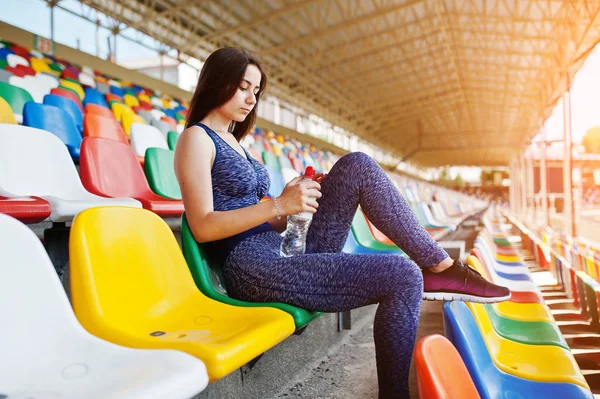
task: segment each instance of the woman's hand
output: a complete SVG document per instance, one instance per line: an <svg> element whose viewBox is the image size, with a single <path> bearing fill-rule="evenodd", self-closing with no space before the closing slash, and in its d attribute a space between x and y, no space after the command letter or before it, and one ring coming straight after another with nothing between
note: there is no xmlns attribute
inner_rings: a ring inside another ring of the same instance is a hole
<svg viewBox="0 0 600 399"><path fill-rule="evenodd" d="M300 176L287 183L282 193L278 198L282 215L286 216L304 212L316 213L318 207L317 198L320 198L322 195L320 191L321 187L318 182L308 179L303 179L303 176Z"/></svg>
<svg viewBox="0 0 600 399"><path fill-rule="evenodd" d="M327 174L325 173L316 173L315 176L314 180L320 184L324 181L327 176Z"/></svg>

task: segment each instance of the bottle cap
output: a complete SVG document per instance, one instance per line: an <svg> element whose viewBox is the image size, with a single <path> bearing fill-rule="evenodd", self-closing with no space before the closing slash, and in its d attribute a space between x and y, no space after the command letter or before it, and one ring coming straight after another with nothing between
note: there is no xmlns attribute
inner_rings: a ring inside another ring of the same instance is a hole
<svg viewBox="0 0 600 399"><path fill-rule="evenodd" d="M304 177L307 178L314 179L315 175L315 169L311 166L307 166L306 171L305 169Z"/></svg>

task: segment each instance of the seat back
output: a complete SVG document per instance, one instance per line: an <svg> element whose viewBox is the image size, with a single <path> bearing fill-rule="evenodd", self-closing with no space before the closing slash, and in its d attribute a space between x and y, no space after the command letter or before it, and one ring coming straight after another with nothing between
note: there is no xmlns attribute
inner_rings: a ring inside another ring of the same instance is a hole
<svg viewBox="0 0 600 399"><path fill-rule="evenodd" d="M78 83L68 79L61 79L60 82L61 85L75 92L78 96L80 101L82 101L85 95L84 91L81 85Z"/></svg>
<svg viewBox="0 0 600 399"><path fill-rule="evenodd" d="M169 226L158 216L148 210L117 207L90 208L77 215L71 227L70 246L70 262L71 297L75 313L82 324L87 327L93 326L94 331L103 331L105 336L114 328L136 325L136 330L146 326L149 334L161 328L155 323L190 298L200 294L194 282L178 244Z"/></svg>
<svg viewBox="0 0 600 399"><path fill-rule="evenodd" d="M174 165L174 151L158 148L148 148L145 155L144 168L147 179L151 189L156 193L164 197L178 200L182 199L180 188L175 174Z"/></svg>
<svg viewBox="0 0 600 399"><path fill-rule="evenodd" d="M122 124L125 134L129 136L131 133L131 128L133 124L141 124L145 125L146 123L145 119L140 116L136 114L132 111L133 112L124 112L122 115Z"/></svg>
<svg viewBox="0 0 600 399"><path fill-rule="evenodd" d="M9 104L12 109L13 113L17 115L22 115L24 106L27 102L33 101L33 98L30 93L26 90L22 88L14 86L6 82L0 82L0 97L4 99Z"/></svg>
<svg viewBox="0 0 600 399"><path fill-rule="evenodd" d="M176 129L172 129L170 125L166 122L162 120L152 120L150 124L155 127L160 131L162 132L165 137L167 136L169 132L174 130Z"/></svg>
<svg viewBox="0 0 600 399"><path fill-rule="evenodd" d="M4 99L0 97L0 124L17 124L17 122L13 113L12 109L8 103Z"/></svg>
<svg viewBox="0 0 600 399"><path fill-rule="evenodd" d="M167 138L168 147L172 150L174 151L176 148L177 142L179 138L179 133L170 131L172 132L170 132L168 133Z"/></svg>
<svg viewBox="0 0 600 399"><path fill-rule="evenodd" d="M118 102L111 102L111 108L114 113L115 117L117 121L122 122L122 117L125 112L132 113L134 112L129 107L122 103Z"/></svg>
<svg viewBox="0 0 600 399"><path fill-rule="evenodd" d="M32 195L39 196L54 196L62 198L78 198L82 195L88 195L82 185L73 162L67 149L60 139L51 133L43 130L24 126L12 125L0 125L0 194L11 197Z"/></svg>
<svg viewBox="0 0 600 399"><path fill-rule="evenodd" d="M426 336L417 342L414 352L414 358L419 398L423 399L444 398L470 398L475 399L480 398L479 394L459 353L449 340L440 334Z"/></svg>
<svg viewBox="0 0 600 399"><path fill-rule="evenodd" d="M79 149L82 138L77 128L75 123L69 114L62 109L55 106L30 102L24 106L23 121L24 125L48 131L55 135L68 147L72 149Z"/></svg>
<svg viewBox="0 0 600 399"><path fill-rule="evenodd" d="M70 99L52 94L47 94L49 95L44 96L43 104L54 106L66 111L73 120L79 132L81 132L83 128L83 115L80 109L76 103Z"/></svg>
<svg viewBox="0 0 600 399"><path fill-rule="evenodd" d="M0 352L7 367L13 367L18 364L27 364L28 361L35 362L41 359L53 359L60 355L56 349L57 343L68 341L70 336L77 332L83 332L73 313L67 296L44 247L33 231L22 223L6 215L0 214L0 252L2 260L0 262L0 315L2 315L2 328L0 328Z"/></svg>
<svg viewBox="0 0 600 399"><path fill-rule="evenodd" d="M83 137L97 137L115 140L128 145L128 140L121 125L112 117L105 117L91 113L87 113L84 119ZM109 113L112 111L107 109Z"/></svg>
<svg viewBox="0 0 600 399"><path fill-rule="evenodd" d="M144 157L147 149L152 147L159 148L168 149L168 147L165 136L160 131L154 127L146 124L134 123L131 127L131 145L136 155Z"/></svg>
<svg viewBox="0 0 600 399"><path fill-rule="evenodd" d="M129 106L130 107L139 106L140 104L138 98L130 94L125 94L123 98L125 104Z"/></svg>
<svg viewBox="0 0 600 399"><path fill-rule="evenodd" d="M106 108L100 105L96 104L92 104L88 103L85 107L85 113L86 115L91 114L100 116L113 119L116 121L115 116L113 112L110 108Z"/></svg>
<svg viewBox="0 0 600 399"><path fill-rule="evenodd" d="M104 97L101 92L93 88L86 88L85 91L85 96L83 102L84 106L87 106L87 104L95 104L103 107L108 108L108 105Z"/></svg>
<svg viewBox="0 0 600 399"><path fill-rule="evenodd" d="M151 192L140 164L130 146L121 142L97 137L87 137L82 141L80 160L80 173L83 184L90 192L107 197L123 197L140 198Z"/></svg>

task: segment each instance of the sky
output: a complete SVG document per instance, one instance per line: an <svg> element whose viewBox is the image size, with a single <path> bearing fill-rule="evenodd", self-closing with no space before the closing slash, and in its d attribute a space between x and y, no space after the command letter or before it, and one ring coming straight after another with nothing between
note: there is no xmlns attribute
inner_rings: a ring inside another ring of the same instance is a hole
<svg viewBox="0 0 600 399"><path fill-rule="evenodd" d="M584 65L575 77L572 88L572 122L573 140L578 143L589 128L600 125L600 50L598 46L589 57ZM111 34L107 29L101 28L100 33L99 47L96 49L95 27L92 23L59 9L55 9L55 41L104 58L108 53L107 37ZM45 2L41 0L1 0L3 7L3 11L0 15L0 20L45 37L50 37L50 12ZM124 61L155 56L156 52L125 39L119 38L117 44L117 61ZM545 123L548 139L561 139L563 134L562 106L560 101L553 114ZM79 11L83 8L88 9L76 0L62 0L60 4L66 8ZM146 44L156 47L158 42L142 34L137 34L129 30L126 34L143 40Z"/></svg>

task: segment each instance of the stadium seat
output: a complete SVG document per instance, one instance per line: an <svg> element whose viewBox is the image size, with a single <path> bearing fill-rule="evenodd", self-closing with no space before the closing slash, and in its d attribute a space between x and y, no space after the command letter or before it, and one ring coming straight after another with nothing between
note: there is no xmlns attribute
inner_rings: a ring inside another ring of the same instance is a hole
<svg viewBox="0 0 600 399"><path fill-rule="evenodd" d="M150 111L150 112L154 118L158 121L160 121L163 116L165 116L165 113L162 111L158 109L154 109Z"/></svg>
<svg viewBox="0 0 600 399"><path fill-rule="evenodd" d="M82 138L80 131L77 127L75 122L69 114L64 110L55 106L30 102L25 105L23 112L23 125L47 131L58 137L67 147L71 156L75 161L79 161L79 152Z"/></svg>
<svg viewBox="0 0 600 399"><path fill-rule="evenodd" d="M170 125L166 122L161 120L154 120L154 119L149 123L163 133L164 136L167 137L168 133L173 130Z"/></svg>
<svg viewBox="0 0 600 399"><path fill-rule="evenodd" d="M27 196L35 196L40 197L49 202L52 210L50 218L52 222L64 222L71 221L73 217L83 209L99 206L120 206L141 207L139 202L130 198L109 199L95 195L84 189L74 164L65 145L54 135L46 131L25 126L9 125L0 125L0 157L3 161L3 166L0 170L0 195L11 198Z"/></svg>
<svg viewBox="0 0 600 399"><path fill-rule="evenodd" d="M211 262L207 256L203 245L197 243L190 229L185 214L182 217L181 235L183 252L188 265L197 287L208 297L220 302L236 306L249 307L261 307L265 306L280 309L293 317L296 329L302 328L323 313L318 312L314 312L283 303L254 303L237 300L228 296L222 271L222 265Z"/></svg>
<svg viewBox="0 0 600 399"><path fill-rule="evenodd" d="M515 369L509 367L509 371L505 370L506 364L500 365L495 358L491 356L481 331L467 305L461 301L444 302L443 307L445 334L458 350L481 397L495 399L504 399L508 396L523 396L523 393L529 393L537 398L560 399L566 398L581 399L593 399L592 395L587 384L572 357L567 357L567 368L571 369L569 377L565 374L557 377L567 381L540 381L522 377L538 371L528 362L529 356L523 363L523 354L531 355L529 351L517 353L509 352L512 359L506 363L512 365ZM554 366L550 362L556 360L557 367L552 373L556 373L560 367L565 365L565 358L560 359L541 357L547 364L542 367L546 368ZM560 348L556 348L563 355L571 356L569 352ZM492 350L497 353L498 348L493 346Z"/></svg>
<svg viewBox="0 0 600 399"><path fill-rule="evenodd" d="M94 80L94 76L86 73L80 73L78 79L80 84L85 87L95 89L96 87L96 81Z"/></svg>
<svg viewBox="0 0 600 399"><path fill-rule="evenodd" d="M125 144L129 144L129 141L123 130L122 126L112 117L106 117L88 112L84 118L84 122L83 137L99 137L118 141ZM112 111L107 109L108 113ZM86 109L90 106L89 104Z"/></svg>
<svg viewBox="0 0 600 399"><path fill-rule="evenodd" d="M18 65L22 65L27 67L31 66L30 65L29 61L25 58L19 55L15 54L8 54L6 58L7 62L10 67L17 67Z"/></svg>
<svg viewBox="0 0 600 399"><path fill-rule="evenodd" d="M394 245L396 244L392 241L386 236L375 226L368 220L365 215L365 219L367 223L372 236L378 241L384 244L390 245Z"/></svg>
<svg viewBox="0 0 600 399"><path fill-rule="evenodd" d="M121 123L122 123L122 115L127 112L128 113L133 113L133 111L129 107L122 103L111 101L109 101L110 105L111 108L114 114L117 121Z"/></svg>
<svg viewBox="0 0 600 399"><path fill-rule="evenodd" d="M0 97L0 123L7 124L17 124L17 122L13 113L12 109L8 103L3 99L5 98Z"/></svg>
<svg viewBox="0 0 600 399"><path fill-rule="evenodd" d="M167 136L167 141L169 149L173 150L173 152L176 148L177 142L179 138L179 133L173 132L169 132Z"/></svg>
<svg viewBox="0 0 600 399"><path fill-rule="evenodd" d="M137 156L143 159L147 149L152 147L165 149L169 149L165 136L153 126L135 123L131 127L131 146Z"/></svg>
<svg viewBox="0 0 600 399"><path fill-rule="evenodd" d="M83 115L80 109L75 102L70 99L52 94L49 94L44 97L43 102L44 104L54 106L66 111L73 120L79 132L82 132L83 128Z"/></svg>
<svg viewBox="0 0 600 399"><path fill-rule="evenodd" d="M203 390L207 386L208 378L204 364L197 359L184 353L172 350L152 350L132 349L110 343L94 336L84 329L76 318L60 281L42 243L29 228L16 220L0 214L0 275L0 315L2 322L0 333L0 352L3 360L0 364L0 395L5 398L88 398L92 399L109 398L174 398L187 399Z"/></svg>
<svg viewBox="0 0 600 399"><path fill-rule="evenodd" d="M93 193L107 197L120 197L124 196L134 198L140 201L145 208L165 217L180 217L184 210L182 202L162 197L152 192L145 177L144 172L130 146L117 141L94 137L87 137L82 142L80 170L81 178L85 187Z"/></svg>
<svg viewBox="0 0 600 399"><path fill-rule="evenodd" d="M133 124L144 125L146 125L146 121L141 117L136 114L132 111L133 112L123 112L121 121L124 131L127 136L131 136L131 129Z"/></svg>
<svg viewBox="0 0 600 399"><path fill-rule="evenodd" d="M519 321L499 315L492 306L488 304L484 305L478 304L468 304L472 312L486 312L493 327L497 334L507 339L530 345L556 345L568 350L570 350L562 334L559 329L555 324L547 322L531 321Z"/></svg>
<svg viewBox="0 0 600 399"><path fill-rule="evenodd" d="M69 89L74 91L78 96L81 102L84 98L85 94L83 89L81 85L78 83L71 80L65 79L61 79L60 82L61 86L63 86Z"/></svg>
<svg viewBox="0 0 600 399"><path fill-rule="evenodd" d="M163 197L178 200L182 199L180 188L175 174L174 165L174 151L158 148L148 148L145 155L144 169L149 185L153 192Z"/></svg>
<svg viewBox="0 0 600 399"><path fill-rule="evenodd" d="M158 216L148 211L113 207L92 209L81 213L73 222L70 241L70 275L73 308L79 320L86 329L101 338L126 346L142 348L165 348L181 350L197 357L205 363L211 383L218 380L250 361L294 333L294 321L290 315L280 310L266 307L249 308L232 306L212 300L200 292L194 282L176 239L168 225Z"/></svg>
<svg viewBox="0 0 600 399"><path fill-rule="evenodd" d="M287 182L284 182L282 175L281 175L279 162L276 156L271 153L267 152L262 152L262 158L264 162L264 165L270 177L271 183L269 190L269 196L279 196L282 192Z"/></svg>
<svg viewBox="0 0 600 399"><path fill-rule="evenodd" d="M48 88L43 85L39 84L36 78L30 76L22 77L14 76L9 79L9 83L13 86L22 88L26 90L32 97L35 102L42 103L44 95L48 94L51 88Z"/></svg>
<svg viewBox="0 0 600 399"><path fill-rule="evenodd" d="M49 203L41 198L33 197L12 198L0 197L0 213L8 215L19 220L24 223L38 223L50 217L51 211Z"/></svg>
<svg viewBox="0 0 600 399"><path fill-rule="evenodd" d="M96 104L92 104L88 103L85 107L85 114L91 114L100 116L112 119L116 121L115 116L113 112L110 108L106 108L100 105Z"/></svg>
<svg viewBox="0 0 600 399"><path fill-rule="evenodd" d="M108 109L108 105L102 93L97 90L89 87L85 89L85 96L83 102L84 108L89 104L93 104L98 105L104 107Z"/></svg>
<svg viewBox="0 0 600 399"><path fill-rule="evenodd" d="M394 244L385 244L375 240L368 226L367 220L361 209L358 209L354 216L351 228L357 241L361 246L370 248L371 249L379 251L385 251L388 253L402 254L403 252L399 247Z"/></svg>
<svg viewBox="0 0 600 399"><path fill-rule="evenodd" d="M545 382L563 382L577 384L587 388L587 384L572 354L567 350L561 347L553 345L528 345L506 339L498 334L494 329L484 308L480 305L475 307L476 311L471 312L494 361L498 367L507 373L530 380ZM473 309L472 304L467 305Z"/></svg>
<svg viewBox="0 0 600 399"><path fill-rule="evenodd" d="M123 96L123 100L126 105L133 108L134 106L139 107L140 104L138 98L130 94L126 94Z"/></svg>
<svg viewBox="0 0 600 399"><path fill-rule="evenodd" d="M3 98L10 106L14 114L15 118L18 123L23 123L23 108L26 102L33 101L33 99L30 93L24 89L17 87L5 82L0 82L0 98Z"/></svg>
<svg viewBox="0 0 600 399"><path fill-rule="evenodd" d="M71 99L73 101L74 101L81 110L83 113L83 107L81 102L78 96L72 91L68 89L57 87L58 88L51 89L50 94L54 94L60 96Z"/></svg>
<svg viewBox="0 0 600 399"><path fill-rule="evenodd" d="M480 399L479 394L460 355L449 340L438 334L422 337L415 346L414 353L414 362L417 380L419 399L440 399L465 398Z"/></svg>
<svg viewBox="0 0 600 399"><path fill-rule="evenodd" d="M41 59L35 58L30 59L30 64L33 70L37 73L51 72L50 71L50 69L47 63L46 63Z"/></svg>
<svg viewBox="0 0 600 399"><path fill-rule="evenodd" d="M4 82L8 83L10 79L10 77L14 76L12 73L3 69L0 69L0 82Z"/></svg>

